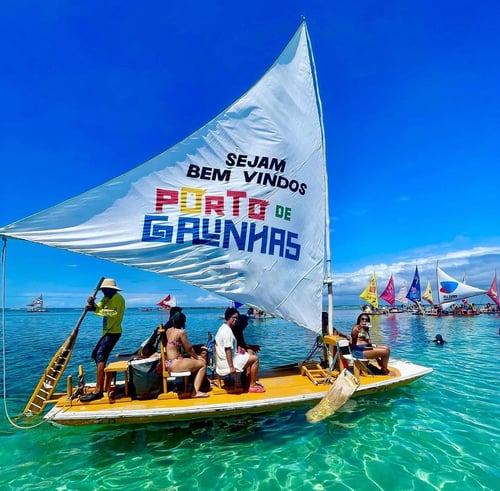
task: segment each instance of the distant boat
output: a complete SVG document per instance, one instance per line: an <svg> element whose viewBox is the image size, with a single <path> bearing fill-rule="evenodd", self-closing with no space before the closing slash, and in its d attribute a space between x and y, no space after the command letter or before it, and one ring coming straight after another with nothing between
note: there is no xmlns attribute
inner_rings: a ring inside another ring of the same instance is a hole
<svg viewBox="0 0 500 491"><path fill-rule="evenodd" d="M379 304L378 301L378 293L377 286L376 277L375 273L373 273L367 286L360 295L360 298L364 299L367 303L376 309L378 309Z"/></svg>
<svg viewBox="0 0 500 491"><path fill-rule="evenodd" d="M452 303L475 296L489 293L485 290L481 289L469 285L453 278L446 273L441 268L436 267L437 282L438 288L438 303L441 304Z"/></svg>
<svg viewBox="0 0 500 491"><path fill-rule="evenodd" d="M402 301L396 297L395 290L394 280L392 274L391 274L390 278L384 290L379 298L385 301L390 304L389 313L403 313L403 309L400 305L399 307L395 305L396 300ZM406 289L405 292L406 295Z"/></svg>
<svg viewBox="0 0 500 491"><path fill-rule="evenodd" d="M408 300L412 301L415 305L417 309L415 313L421 315L425 313L425 309L421 303L422 298L421 295L421 289L420 278L417 265L416 267L413 280L410 286L410 288L406 296Z"/></svg>
<svg viewBox="0 0 500 491"><path fill-rule="evenodd" d="M423 295L422 296L423 300L427 301L431 306L434 305L434 301L432 291L431 284L429 280L427 283L426 289Z"/></svg>
<svg viewBox="0 0 500 491"><path fill-rule="evenodd" d="M395 306L395 290L393 276L391 275L389 280L384 290L380 296L380 298L390 304L391 308Z"/></svg>
<svg viewBox="0 0 500 491"><path fill-rule="evenodd" d="M481 313L490 314L500 314L500 303L498 293L498 289L497 276L496 271L490 287L486 294L493 300L494 304L495 305L488 303L481 309Z"/></svg>
<svg viewBox="0 0 500 491"><path fill-rule="evenodd" d="M176 297L169 294L163 299L157 303L157 306L160 306L158 310L165 311L169 311L172 307L177 306Z"/></svg>
<svg viewBox="0 0 500 491"><path fill-rule="evenodd" d="M494 301L497 307L497 309L500 308L500 303L498 293L498 289L497 278L496 271L490 287L486 294Z"/></svg>
<svg viewBox="0 0 500 491"><path fill-rule="evenodd" d="M27 304L28 309L26 310L29 312L39 313L42 312L46 312L49 310L48 309L44 307L44 303L42 294L41 294L36 298L31 302L32 303Z"/></svg>
<svg viewBox="0 0 500 491"><path fill-rule="evenodd" d="M367 286L360 295L360 298L364 299L370 305L365 305L361 307L361 310L366 313L371 315L386 314L389 310L387 308L381 309L379 307L377 283L375 272L374 272L371 277L369 282Z"/></svg>
<svg viewBox="0 0 500 491"><path fill-rule="evenodd" d="M407 288L406 281L402 281L404 282L395 298L395 300L401 303L403 307L403 308L407 309L408 303L407 292L408 292Z"/></svg>
<svg viewBox="0 0 500 491"><path fill-rule="evenodd" d="M246 315L250 318L248 319L259 320L265 320L274 318L275 316L271 314L269 314L262 310L251 307L249 307L249 308Z"/></svg>

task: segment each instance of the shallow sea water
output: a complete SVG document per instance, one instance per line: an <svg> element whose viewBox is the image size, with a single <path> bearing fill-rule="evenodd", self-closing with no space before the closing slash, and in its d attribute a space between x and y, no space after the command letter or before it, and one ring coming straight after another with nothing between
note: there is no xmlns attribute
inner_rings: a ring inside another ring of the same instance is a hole
<svg viewBox="0 0 500 491"><path fill-rule="evenodd" d="M5 313L6 364L4 410L0 426L0 488L8 490L108 490L130 487L142 490L428 490L499 490L500 409L498 403L497 358L490 356L499 350L500 315L485 315L469 318L437 318L400 314L372 317L372 335L375 342L385 342L391 346L393 356L434 368L434 373L409 386L383 393L351 399L332 417L315 425L308 424L305 417L308 406L263 415L217 419L172 425L164 424L111 427L58 428L45 424L32 429L20 430L11 425L5 415L5 406L12 417L22 411L46 365L55 351L72 330L80 315L79 310L65 310L36 314L17 311ZM305 357L314 341L315 334L277 319L251 323L246 332L247 341L262 344L261 364L266 367L289 363ZM165 314L128 309L124 325L124 333L114 352L130 352L150 334ZM66 373L76 374L78 364L83 363L88 381L95 377L90 353L100 332L99 319L89 314L82 324L75 352ZM208 309L185 309L188 319L188 335L193 343L206 341L208 331L215 333L221 322L219 311ZM336 327L347 333L360 311L356 309L336 309L334 321ZM449 342L442 347L429 342L439 332Z"/></svg>

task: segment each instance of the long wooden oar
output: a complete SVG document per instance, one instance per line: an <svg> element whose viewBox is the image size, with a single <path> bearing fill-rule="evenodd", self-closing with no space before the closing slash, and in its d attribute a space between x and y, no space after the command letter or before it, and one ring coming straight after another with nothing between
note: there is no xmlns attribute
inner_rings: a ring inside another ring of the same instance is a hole
<svg viewBox="0 0 500 491"><path fill-rule="evenodd" d="M21 416L34 416L42 411L46 402L51 398L72 354L80 326L84 319L87 312L86 308L84 308L77 323L71 333L52 358L39 381ZM93 292L93 298L95 298L100 288L104 278L101 278Z"/></svg>
<svg viewBox="0 0 500 491"><path fill-rule="evenodd" d="M314 407L306 413L307 422L316 423L334 414L336 410L346 403L347 401L355 391L359 385L359 381L357 379L352 373L345 369L343 369L336 379L332 386L320 402Z"/></svg>

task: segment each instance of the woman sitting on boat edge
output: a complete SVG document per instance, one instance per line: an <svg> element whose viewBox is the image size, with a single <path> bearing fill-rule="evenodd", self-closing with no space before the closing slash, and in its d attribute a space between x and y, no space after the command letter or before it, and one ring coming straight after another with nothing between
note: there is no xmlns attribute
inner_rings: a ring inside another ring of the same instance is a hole
<svg viewBox="0 0 500 491"><path fill-rule="evenodd" d="M203 381L206 373L206 362L204 358L196 353L193 347L189 341L185 330L186 320L186 316L181 312L176 312L171 316L172 327L168 328L166 332L166 361L165 366L166 370L175 372L178 371L189 371L196 374L194 380L192 397L199 398L210 397L207 393L200 390ZM190 357L183 357L181 351L182 347Z"/></svg>
<svg viewBox="0 0 500 491"><path fill-rule="evenodd" d="M356 324L353 327L351 333L351 351L354 357L373 360L377 360L384 375L392 375L388 367L390 352L390 348L385 345L381 345L373 346L371 340L369 332L370 324L370 319L367 313L363 313L358 316Z"/></svg>

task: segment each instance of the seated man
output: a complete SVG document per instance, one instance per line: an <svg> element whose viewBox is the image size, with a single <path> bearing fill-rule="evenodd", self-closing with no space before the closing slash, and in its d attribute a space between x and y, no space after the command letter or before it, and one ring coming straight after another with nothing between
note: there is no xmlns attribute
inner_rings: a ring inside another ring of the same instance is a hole
<svg viewBox="0 0 500 491"><path fill-rule="evenodd" d="M248 392L253 393L258 393L265 392L265 388L256 383L258 374L259 364L259 359L256 354L251 354L243 349L238 350L237 340L232 331L232 326L237 325L239 314L237 309L231 307L225 310L224 321L216 334L215 341L217 360L217 373L223 376L238 372L245 370L249 385Z"/></svg>

